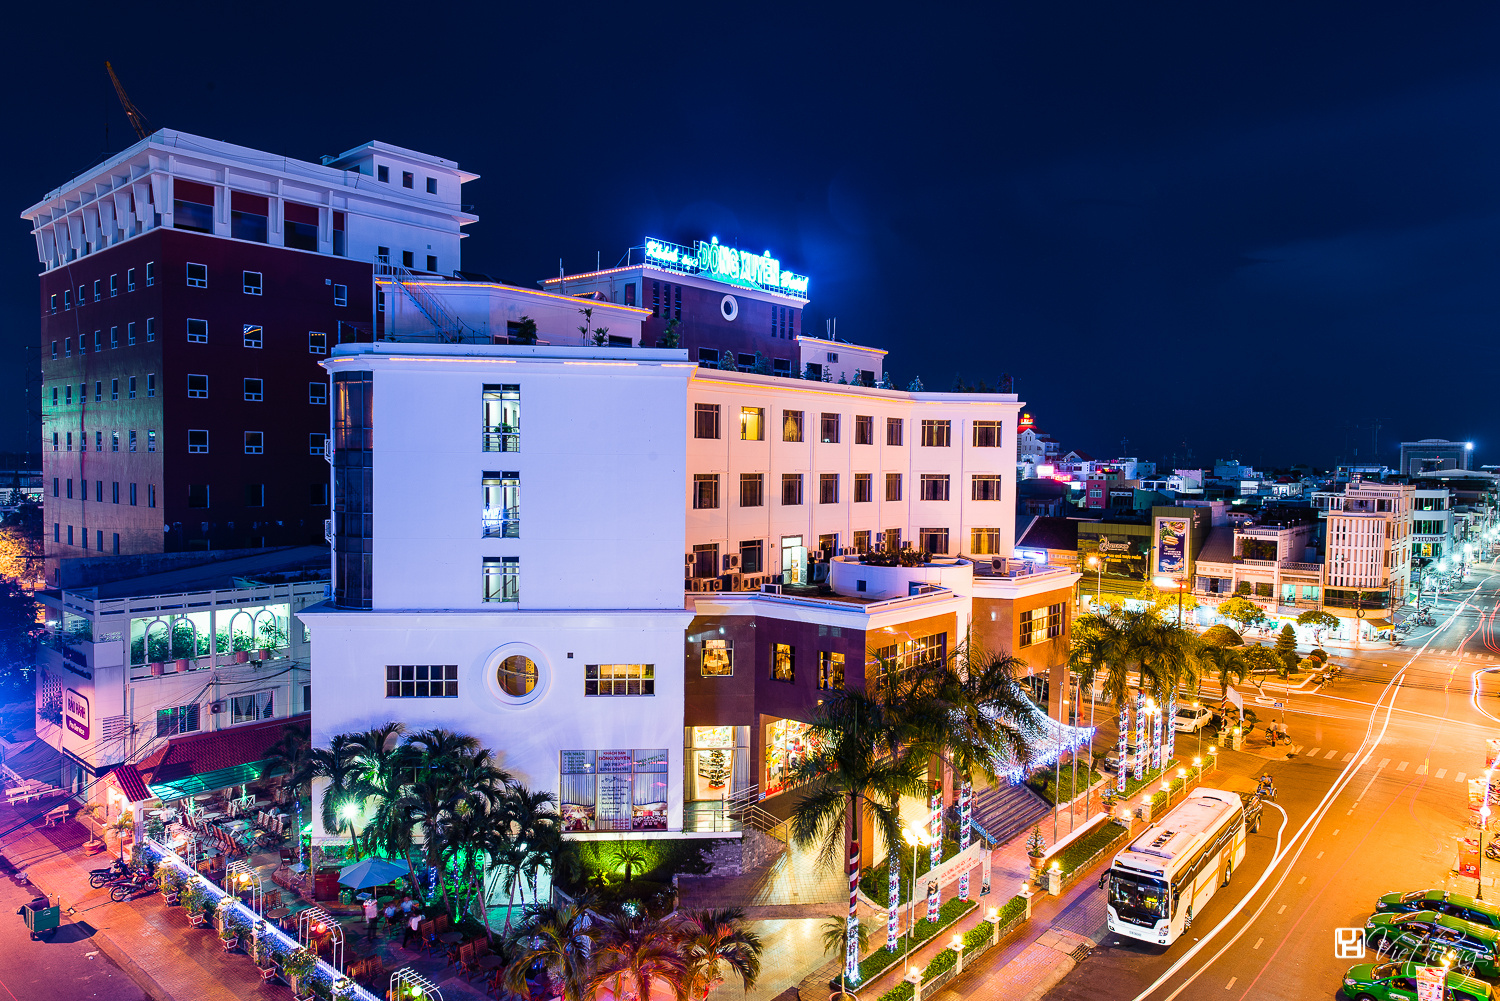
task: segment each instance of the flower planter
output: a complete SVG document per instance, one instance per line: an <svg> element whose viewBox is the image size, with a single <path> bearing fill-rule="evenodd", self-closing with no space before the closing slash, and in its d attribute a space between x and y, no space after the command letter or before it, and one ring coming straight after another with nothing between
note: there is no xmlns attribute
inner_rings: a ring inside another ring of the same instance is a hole
<svg viewBox="0 0 1500 1001"><path fill-rule="evenodd" d="M235 664L244 664L248 662L249 658L249 651L235 651L233 657Z"/></svg>
<svg viewBox="0 0 1500 1001"><path fill-rule="evenodd" d="M177 673L184 673L188 672L191 666L191 662L187 659L179 659L175 661L175 669Z"/></svg>
<svg viewBox="0 0 1500 1001"><path fill-rule="evenodd" d="M91 856L95 856L103 853L106 847L105 843L101 840L95 839L91 839L84 843L83 847L87 854Z"/></svg>
<svg viewBox="0 0 1500 1001"><path fill-rule="evenodd" d="M1030 871L1030 877L1033 882L1039 881L1045 868L1044 856L1028 856Z"/></svg>
<svg viewBox="0 0 1500 1001"><path fill-rule="evenodd" d="M161 677L164 672L164 664L160 662L154 662L149 665L152 676Z"/></svg>
<svg viewBox="0 0 1500 1001"><path fill-rule="evenodd" d="M271 659L273 655L273 650L262 648L259 652L259 659L263 661Z"/></svg>

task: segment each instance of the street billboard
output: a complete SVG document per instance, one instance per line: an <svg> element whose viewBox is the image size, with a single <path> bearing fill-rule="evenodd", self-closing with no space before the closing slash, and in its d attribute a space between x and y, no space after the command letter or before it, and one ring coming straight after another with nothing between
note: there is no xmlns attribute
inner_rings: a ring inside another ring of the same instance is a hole
<svg viewBox="0 0 1500 1001"><path fill-rule="evenodd" d="M1186 519L1172 518L1158 518L1156 524L1156 540L1157 558L1156 573L1170 575L1180 575L1186 573L1187 563L1187 540L1189 523Z"/></svg>

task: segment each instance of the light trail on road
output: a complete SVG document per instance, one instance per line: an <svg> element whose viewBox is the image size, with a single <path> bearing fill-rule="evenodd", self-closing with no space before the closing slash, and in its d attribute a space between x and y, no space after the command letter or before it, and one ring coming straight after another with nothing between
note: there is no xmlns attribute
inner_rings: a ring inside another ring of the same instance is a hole
<svg viewBox="0 0 1500 1001"><path fill-rule="evenodd" d="M1475 592L1451 612L1446 622L1415 651L1384 686L1370 714L1364 737L1355 755L1340 773L1308 817L1286 845L1278 848L1258 881L1223 918L1170 967L1135 997L1134 1001L1145 1001L1163 987L1241 913L1272 874L1285 862L1285 868L1271 891L1239 929L1218 951L1195 970L1163 1001L1173 1001L1227 952L1263 913L1276 893L1289 877L1320 823L1337 798L1369 760L1386 735L1404 677L1415 662L1426 653L1433 639L1449 626L1481 589L1476 587ZM1241 997L1245 997L1270 964L1267 959ZM1374 731L1382 707L1386 712L1377 736ZM1273 955L1286 943L1286 935ZM1456 662L1450 672L1450 680L1457 667ZM1389 695L1390 705L1384 704Z"/></svg>

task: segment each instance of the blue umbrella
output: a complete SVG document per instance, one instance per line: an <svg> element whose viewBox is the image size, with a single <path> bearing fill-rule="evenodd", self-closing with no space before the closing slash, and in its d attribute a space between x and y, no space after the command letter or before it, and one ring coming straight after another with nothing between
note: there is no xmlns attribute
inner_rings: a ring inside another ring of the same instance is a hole
<svg viewBox="0 0 1500 1001"><path fill-rule="evenodd" d="M392 882L399 877L409 875L410 866L404 862L395 862L382 858L375 857L362 860L341 869L339 882L354 889L363 889L385 885Z"/></svg>

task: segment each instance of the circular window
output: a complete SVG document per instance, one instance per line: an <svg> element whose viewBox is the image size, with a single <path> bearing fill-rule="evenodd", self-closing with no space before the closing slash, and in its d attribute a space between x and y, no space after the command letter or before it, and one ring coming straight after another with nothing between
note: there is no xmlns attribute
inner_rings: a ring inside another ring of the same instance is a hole
<svg viewBox="0 0 1500 1001"><path fill-rule="evenodd" d="M531 659L522 655L514 655L504 659L499 665L496 676L500 689L511 698L524 699L531 695L536 688L538 677L537 666Z"/></svg>
<svg viewBox="0 0 1500 1001"><path fill-rule="evenodd" d="M729 321L733 321L737 318L738 310L738 304L736 298L731 295L725 295L721 301L721 311L725 319Z"/></svg>

